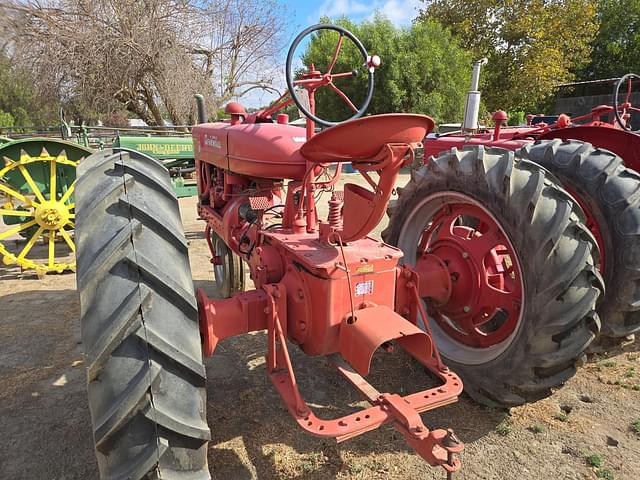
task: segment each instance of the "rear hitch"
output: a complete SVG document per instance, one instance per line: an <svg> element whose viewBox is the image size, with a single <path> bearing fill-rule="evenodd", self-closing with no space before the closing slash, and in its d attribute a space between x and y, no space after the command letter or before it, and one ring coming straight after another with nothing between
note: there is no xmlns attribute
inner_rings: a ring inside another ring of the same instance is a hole
<svg viewBox="0 0 640 480"><path fill-rule="evenodd" d="M416 328L416 314L425 315L420 302L410 319L404 319L387 307L369 307L358 310L358 322L349 323L345 320L340 327L340 352L326 355L328 362L354 387L371 406L339 418L326 420L317 417L301 395L287 346L287 289L283 283L263 285L261 289L241 293L229 299L211 301L200 289L198 296L200 323L204 354L210 357L221 339L252 331L267 330L268 351L266 357L267 373L291 415L303 430L317 436L335 438L338 443L375 429L385 424L392 424L403 436L408 444L430 465L444 467L448 478L462 466L456 455L465 447L451 430L438 429L430 430L423 422L419 414L456 402L463 389L462 380L443 364L429 333ZM378 348L388 349L392 345L403 349L424 366L441 382L439 386L403 396L393 393L381 393L363 377L369 372L371 357ZM415 303L419 295L416 284L409 282L403 286Z"/></svg>
<svg viewBox="0 0 640 480"><path fill-rule="evenodd" d="M285 368L272 371L270 377L294 419L307 432L317 436L334 438L339 443L375 429L382 425L390 423L402 434L408 444L427 462L432 466L442 466L446 471L448 476L460 469L462 463L455 455L463 450L464 446L450 430L430 430L423 422L419 414L434 409L456 402L462 390L462 384L459 378L451 372L443 373L435 369L430 370L443 381L443 385L404 396L396 394L381 393L370 384L336 353L327 357L329 362L345 377L372 406L337 419L325 420L316 416L300 395L290 363Z"/></svg>

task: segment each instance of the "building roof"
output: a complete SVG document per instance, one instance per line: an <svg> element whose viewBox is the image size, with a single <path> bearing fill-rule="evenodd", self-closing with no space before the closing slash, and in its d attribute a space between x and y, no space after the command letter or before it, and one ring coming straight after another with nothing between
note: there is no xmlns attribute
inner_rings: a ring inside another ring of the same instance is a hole
<svg viewBox="0 0 640 480"><path fill-rule="evenodd" d="M607 79L601 79L585 81L572 82L568 83L558 84L557 87L565 87L581 85L595 84L612 83L619 80L621 78L609 78Z"/></svg>

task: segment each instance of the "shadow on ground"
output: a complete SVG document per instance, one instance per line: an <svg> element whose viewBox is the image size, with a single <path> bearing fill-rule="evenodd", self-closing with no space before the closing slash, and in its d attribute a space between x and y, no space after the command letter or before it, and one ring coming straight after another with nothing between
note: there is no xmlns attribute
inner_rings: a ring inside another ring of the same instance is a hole
<svg viewBox="0 0 640 480"><path fill-rule="evenodd" d="M610 340L606 342L592 344L593 347L588 355L587 363L596 363L604 359L612 358L624 353L640 351L640 334L636 334L627 339L625 339L621 342Z"/></svg>
<svg viewBox="0 0 640 480"><path fill-rule="evenodd" d="M8 266L3 264L0 258L0 282L6 280L15 280L36 279L38 278L34 271L30 270L23 270L18 266L14 265Z"/></svg>
<svg viewBox="0 0 640 480"><path fill-rule="evenodd" d="M56 290L29 290L0 297L0 417L2 421L0 440L0 470L2 478L23 479L45 478L60 479L83 479L98 478L85 387L85 373L82 361L77 293L71 289ZM208 450L212 478L239 479L325 479L343 475L355 479L362 463L368 462L365 472L377 471L370 464L379 462L381 479L392 461L419 462L400 434L388 425L338 445L332 440L310 436L300 429L290 416L267 376L263 357L266 351L266 334L259 332L223 341L213 357L206 360L208 379L208 422L213 436ZM296 346L289 345L297 377L306 400L322 418L333 418L347 414L364 405L356 393L323 359L306 357ZM430 428L453 428L472 451L476 443L495 429L504 416L503 412L482 407L463 396L458 403L424 414L423 419ZM434 383L420 366L401 353L376 353L368 380L380 391L405 394L431 387ZM424 464L424 478L441 478L444 472L430 469ZM196 288L204 288L210 295L214 294L211 281L195 281ZM640 344L636 341L621 351L639 350Z"/></svg>
<svg viewBox="0 0 640 480"><path fill-rule="evenodd" d="M89 479L98 477L85 388L85 374L81 351L79 321L79 305L76 291L71 289L58 290L36 290L4 295L0 299L0 415L2 425L0 439L0 477L10 479Z"/></svg>
<svg viewBox="0 0 640 480"><path fill-rule="evenodd" d="M197 230L193 229L185 229L185 237L188 241L198 239L204 239L204 229L203 231L204 226L203 225L202 229Z"/></svg>
<svg viewBox="0 0 640 480"><path fill-rule="evenodd" d="M212 358L206 360L208 379L208 422L212 432L212 440L209 450L210 468L215 478L247 479L252 478L283 478L283 472L288 472L284 478L309 479L321 479L332 478L342 471L351 472L355 466L344 458L385 455L400 452L413 455L400 433L389 425L338 445L334 440L314 437L304 432L291 417L267 376L263 357L266 347L266 337L263 332L225 340L220 346ZM322 359L306 357L294 344L288 346L303 396L319 417L327 419L345 415L367 406L348 383ZM453 428L463 439L464 443L473 443L495 429L504 416L502 412L481 407L464 396L459 403L421 415L429 428ZM374 357L371 373L366 379L380 391L406 394L432 387L436 384L419 364L401 352L390 354L381 352ZM290 452L292 465L289 471L286 449ZM290 448L282 449L282 443Z"/></svg>

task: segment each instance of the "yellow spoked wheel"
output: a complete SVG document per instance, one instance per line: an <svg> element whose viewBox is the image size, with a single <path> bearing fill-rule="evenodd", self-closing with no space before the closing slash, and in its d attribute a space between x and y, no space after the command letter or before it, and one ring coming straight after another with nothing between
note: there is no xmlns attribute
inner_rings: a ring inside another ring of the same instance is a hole
<svg viewBox="0 0 640 480"><path fill-rule="evenodd" d="M25 269L34 269L39 276L51 272L75 271L75 246L73 238L74 221L75 217L74 210L73 195L75 183L75 171L78 161L69 159L64 149L51 156L44 146L39 155L33 155L21 148L18 160L4 156L5 167L0 170L0 195L5 196L4 201L0 201L0 215L5 226L0 226L0 256L6 265L18 265Z"/></svg>

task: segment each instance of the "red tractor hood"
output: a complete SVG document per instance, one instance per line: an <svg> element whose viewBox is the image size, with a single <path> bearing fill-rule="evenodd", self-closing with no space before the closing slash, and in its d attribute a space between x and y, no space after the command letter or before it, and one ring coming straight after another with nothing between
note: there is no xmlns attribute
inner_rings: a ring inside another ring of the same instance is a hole
<svg viewBox="0 0 640 480"><path fill-rule="evenodd" d="M194 152L197 160L207 162L241 175L263 178L280 179L285 178L299 180L305 175L305 161L300 152L300 148L306 140L306 133L304 128L289 125L269 123L250 123L233 125L221 122L196 125L193 129Z"/></svg>

